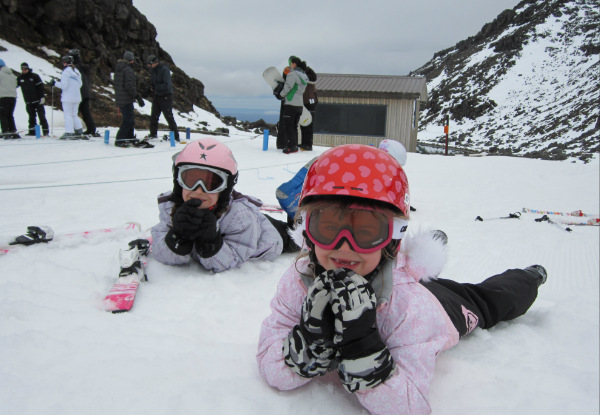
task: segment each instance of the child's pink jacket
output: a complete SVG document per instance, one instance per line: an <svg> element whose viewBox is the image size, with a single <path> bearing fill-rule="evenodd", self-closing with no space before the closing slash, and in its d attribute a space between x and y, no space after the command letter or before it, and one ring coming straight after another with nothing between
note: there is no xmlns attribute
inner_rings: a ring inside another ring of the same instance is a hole
<svg viewBox="0 0 600 415"><path fill-rule="evenodd" d="M403 240L403 248L396 261L391 261L370 281L378 298L377 323L381 337L390 351L396 364L395 373L384 383L372 389L355 393L362 405L372 414L427 414L431 412L429 401L429 386L433 376L436 357L442 351L458 343L459 335L438 300L417 281L429 279L439 274L445 262L446 250L445 246L431 238L431 234L427 233ZM300 314L310 280L295 269L306 270L307 261L300 261L291 265L280 280L275 297L271 301L271 315L263 321L259 342L257 358L261 375L272 386L281 390L290 390L301 386L312 380L295 374L284 362L282 351L283 342L289 332L300 320Z"/></svg>

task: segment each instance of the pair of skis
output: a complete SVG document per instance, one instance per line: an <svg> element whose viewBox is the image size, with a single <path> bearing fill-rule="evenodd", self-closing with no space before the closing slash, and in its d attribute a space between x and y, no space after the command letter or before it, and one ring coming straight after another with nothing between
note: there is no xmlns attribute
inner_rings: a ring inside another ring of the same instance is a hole
<svg viewBox="0 0 600 415"><path fill-rule="evenodd" d="M140 282L148 280L145 271L146 260L150 249L150 239L137 239L129 242L127 250L121 249L119 254L120 270L118 278L111 288L104 301L104 309L113 313L119 313L131 310ZM27 226L27 233L16 237L6 246L0 247L0 256L13 252L21 246L28 246L41 243L49 243L54 240L60 241L78 237L86 239L103 234L118 233L125 231L140 231L141 227L137 222L129 222L121 226L59 235L55 235L53 230L47 226Z"/></svg>
<svg viewBox="0 0 600 415"><path fill-rule="evenodd" d="M580 210L569 212L550 211L536 210L523 207L522 212L536 214L543 214L540 218L535 219L536 222L547 222L556 226L563 230L570 232L573 230L569 226L600 226L600 216L598 215L587 214ZM475 220L478 221L484 221L504 219L520 219L521 215L521 212L515 212L508 215L508 216L488 218L482 218L481 216L477 216ZM584 218L586 219L582 222L571 219L569 220L555 220L551 217L552 215L557 216L562 216Z"/></svg>

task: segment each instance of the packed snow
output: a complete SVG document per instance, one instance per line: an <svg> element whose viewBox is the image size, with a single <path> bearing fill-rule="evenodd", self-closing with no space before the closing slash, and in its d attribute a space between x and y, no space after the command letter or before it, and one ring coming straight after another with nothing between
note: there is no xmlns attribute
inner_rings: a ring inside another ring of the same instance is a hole
<svg viewBox="0 0 600 415"><path fill-rule="evenodd" d="M110 128L110 146L101 137L87 141L62 141L51 138L0 141L0 246L32 225L49 225L57 235L51 243L17 248L0 257L0 414L324 414L368 414L353 395L346 392L334 374L315 380L303 388L283 393L268 386L259 375L255 357L261 322L270 313L269 304L281 274L295 259L290 253L272 262L249 262L238 268L215 275L194 264L174 267L160 264L150 255L147 266L148 281L140 286L132 311L114 315L103 310L103 300L119 273L118 251L158 222L157 194L172 188L171 157L184 146L157 141L154 149L123 149L112 146L116 129ZM406 168L414 206L409 233L440 228L449 235L449 261L439 277L474 283L509 268L541 264L548 270L548 282L540 288L538 299L526 315L486 331L478 329L452 349L440 354L430 396L434 414L597 414L599 410L599 274L600 236L598 226L572 226L572 233L557 225L533 220L541 216L523 213L520 219L490 219L528 208L600 214L598 158L588 164L503 157L474 157L410 154ZM236 190L276 204L275 189L324 148L287 155L275 150L275 137L270 137L268 151L263 151L263 137L233 130L229 137L218 137L234 152L241 174ZM116 226L131 221L141 223L142 232L109 233L88 238L60 236L73 232ZM216 123L212 115L198 109L193 119L181 118L183 128L204 120ZM15 115L19 129L28 126L21 99ZM26 57L4 53L0 56L15 69ZM55 132L62 133L57 121L63 113L54 111Z"/></svg>

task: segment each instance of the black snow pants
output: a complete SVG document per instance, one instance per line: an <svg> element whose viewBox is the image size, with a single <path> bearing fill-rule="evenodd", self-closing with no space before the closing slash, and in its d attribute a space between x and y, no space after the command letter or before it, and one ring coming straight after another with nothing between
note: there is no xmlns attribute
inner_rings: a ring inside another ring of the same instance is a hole
<svg viewBox="0 0 600 415"><path fill-rule="evenodd" d="M503 321L511 320L524 314L530 307L536 299L538 290L538 281L522 269L509 269L503 273L493 276L478 284L460 283L445 279L437 279L427 282L421 282L440 302L458 331L461 338L477 327L488 329Z"/></svg>
<svg viewBox="0 0 600 415"><path fill-rule="evenodd" d="M165 95L163 96L155 95L152 103L150 125L150 136L156 137L157 135L159 118L161 113L163 114L168 124L170 131L173 131L175 140L179 142L179 134L177 125L172 112L172 95Z"/></svg>
<svg viewBox="0 0 600 415"><path fill-rule="evenodd" d="M291 253L300 251L300 247L296 244L288 232L288 223L278 220L268 215L264 214L264 215L271 223L276 229L279 233L282 238L283 242L283 253Z"/></svg>

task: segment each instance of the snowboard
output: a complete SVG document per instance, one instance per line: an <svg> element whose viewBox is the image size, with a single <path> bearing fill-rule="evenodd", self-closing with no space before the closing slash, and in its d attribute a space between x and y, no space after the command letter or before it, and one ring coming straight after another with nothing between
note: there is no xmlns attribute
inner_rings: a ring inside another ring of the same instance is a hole
<svg viewBox="0 0 600 415"><path fill-rule="evenodd" d="M279 82L285 82L281 71L276 68L272 66L266 69L263 73L263 78L271 88L273 90L276 88ZM312 122L312 116L308 110L304 105L303 110L299 121L299 125L304 127L310 125Z"/></svg>

